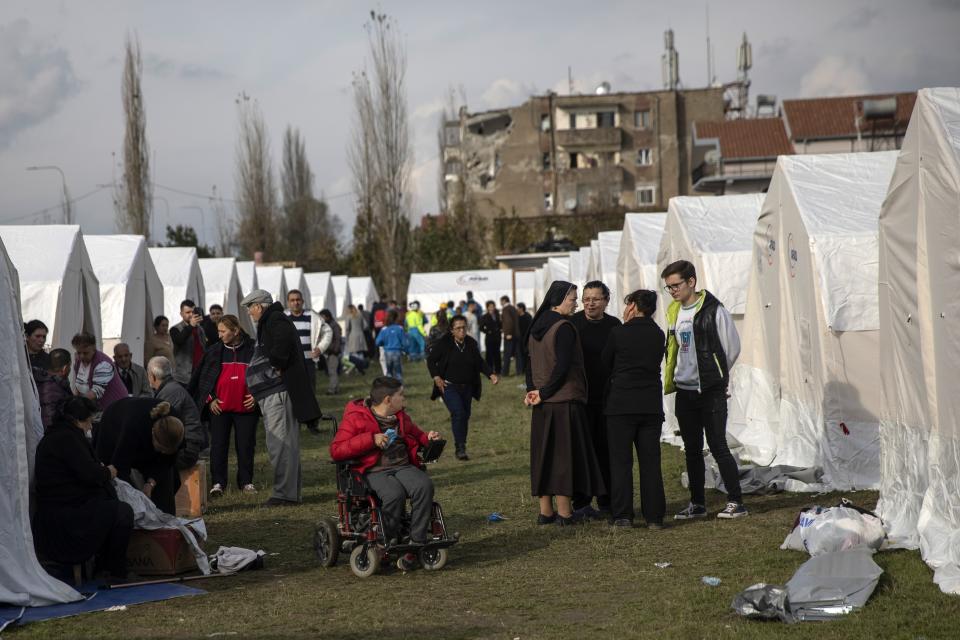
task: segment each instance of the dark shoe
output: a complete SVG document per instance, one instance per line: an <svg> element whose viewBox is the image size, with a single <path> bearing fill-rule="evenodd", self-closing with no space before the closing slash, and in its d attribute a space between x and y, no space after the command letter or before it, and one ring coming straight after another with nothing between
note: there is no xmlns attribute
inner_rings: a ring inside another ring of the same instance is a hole
<svg viewBox="0 0 960 640"><path fill-rule="evenodd" d="M663 530L666 526L661 522L651 522L647 524L647 529L656 531Z"/></svg>
<svg viewBox="0 0 960 640"><path fill-rule="evenodd" d="M705 506L692 503L689 503L687 507L679 512L674 517L675 520L683 520L700 518L704 518L708 515Z"/></svg>
<svg viewBox="0 0 960 640"><path fill-rule="evenodd" d="M416 567L417 557L414 553L410 552L401 555L397 560L397 568L405 573L411 571Z"/></svg>
<svg viewBox="0 0 960 640"><path fill-rule="evenodd" d="M584 522L582 518L578 519L574 513L569 517L564 517L558 514L556 514L558 526L562 527L571 526Z"/></svg>
<svg viewBox="0 0 960 640"><path fill-rule="evenodd" d="M269 508L275 507L296 506L300 504L295 501L287 500L275 497L271 497L265 501L261 506Z"/></svg>
<svg viewBox="0 0 960 640"><path fill-rule="evenodd" d="M467 461L470 459L466 452L465 445L458 445L456 448L455 456L457 460L463 461Z"/></svg>
<svg viewBox="0 0 960 640"><path fill-rule="evenodd" d="M321 435L320 429L318 427L318 421L314 420L305 424L309 432L314 435L317 436Z"/></svg>
<svg viewBox="0 0 960 640"><path fill-rule="evenodd" d="M556 513L554 513L549 516L546 516L542 514L538 514L537 525L545 525L554 524L558 517Z"/></svg>
<svg viewBox="0 0 960 640"><path fill-rule="evenodd" d="M574 515L585 521L599 520L603 518L603 514L599 511L595 509L590 505L585 506L574 511Z"/></svg>
<svg viewBox="0 0 960 640"><path fill-rule="evenodd" d="M633 524L632 520L625 518L612 519L611 526L617 527L632 528Z"/></svg>

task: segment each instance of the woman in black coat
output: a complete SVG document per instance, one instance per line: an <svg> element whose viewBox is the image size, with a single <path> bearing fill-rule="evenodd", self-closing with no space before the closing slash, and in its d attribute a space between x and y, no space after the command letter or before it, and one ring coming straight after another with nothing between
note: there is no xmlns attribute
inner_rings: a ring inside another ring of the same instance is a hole
<svg viewBox="0 0 960 640"><path fill-rule="evenodd" d="M156 398L130 398L117 400L106 409L94 432L94 448L100 461L116 468L116 476L133 485L131 473L136 468L143 480L142 490L160 510L175 516L175 494L180 485L179 476L175 471L176 452L184 445L184 424L171 413L171 404Z"/></svg>
<svg viewBox="0 0 960 640"><path fill-rule="evenodd" d="M633 501L633 448L636 449L640 472L641 512L650 529L661 529L666 508L660 457L660 435L664 419L662 386L660 369L665 349L665 335L653 319L658 295L650 290L638 290L625 297L624 324L612 329L602 355L603 364L611 373L605 401L606 429L609 449L611 482L610 493L612 518L615 526L632 526L634 516Z"/></svg>
<svg viewBox="0 0 960 640"><path fill-rule="evenodd" d="M455 315L450 322L450 332L437 340L428 351L427 366L434 383L431 401L441 396L451 416L451 425L456 447L456 458L463 461L470 460L465 450L472 399L480 400L481 393L481 373L489 378L494 385L499 381L498 376L481 356L477 342L467 334L467 319L461 315Z"/></svg>
<svg viewBox="0 0 960 640"><path fill-rule="evenodd" d="M233 430L237 462L237 488L246 493L257 492L253 481L254 459L259 412L257 404L246 385L246 370L254 353L254 341L242 329L237 318L232 315L224 315L217 324L219 340L206 350L199 366L194 372L188 390L202 412L202 417L210 422L211 442L210 455L212 484L210 497L220 497L228 485L228 460L230 435Z"/></svg>
<svg viewBox="0 0 960 640"><path fill-rule="evenodd" d="M502 335L502 323L499 312L494 301L486 301L486 312L481 317L479 323L480 330L484 335L486 364L496 373L500 374L502 367L501 349Z"/></svg>
<svg viewBox="0 0 960 640"><path fill-rule="evenodd" d="M74 397L67 401L37 446L35 467L37 510L33 523L34 544L41 555L64 564L79 564L96 555L98 571L108 571L111 581L125 580L127 576L126 555L128 542L134 519L132 507L118 500L113 483L117 470L98 461L85 434L92 429L93 418L98 409L94 402L84 397Z"/></svg>

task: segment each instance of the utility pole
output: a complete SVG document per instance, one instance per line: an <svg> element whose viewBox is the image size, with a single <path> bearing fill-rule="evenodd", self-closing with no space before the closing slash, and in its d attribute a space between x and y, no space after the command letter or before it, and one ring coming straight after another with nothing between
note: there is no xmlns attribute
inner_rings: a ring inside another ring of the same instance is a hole
<svg viewBox="0 0 960 640"><path fill-rule="evenodd" d="M64 173L60 167L53 165L45 165L41 166L30 166L25 169L29 171L54 170L60 174L62 182L63 202L63 210L64 218L63 223L68 225L73 223L72 209L67 186Z"/></svg>

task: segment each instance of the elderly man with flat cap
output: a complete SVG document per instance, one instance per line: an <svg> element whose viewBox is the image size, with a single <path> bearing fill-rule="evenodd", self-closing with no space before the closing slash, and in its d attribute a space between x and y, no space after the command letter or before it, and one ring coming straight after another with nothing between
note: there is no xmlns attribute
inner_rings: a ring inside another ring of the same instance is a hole
<svg viewBox="0 0 960 640"><path fill-rule="evenodd" d="M248 294L241 303L257 326L255 351L246 373L248 389L258 403L263 416L268 454L274 470L274 484L272 496L263 504L268 507L294 505L301 501L302 481L299 446L299 423L315 424L322 416L304 364L303 350L297 329L284 312L283 305L273 300L269 292L259 289Z"/></svg>

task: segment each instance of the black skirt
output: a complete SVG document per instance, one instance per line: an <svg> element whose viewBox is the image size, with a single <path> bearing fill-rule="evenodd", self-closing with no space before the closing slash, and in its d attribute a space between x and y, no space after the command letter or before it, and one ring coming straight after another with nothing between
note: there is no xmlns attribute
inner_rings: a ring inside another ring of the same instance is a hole
<svg viewBox="0 0 960 640"><path fill-rule="evenodd" d="M115 498L95 497L81 504L75 505L40 505L32 523L36 549L45 557L63 564L75 564L83 562L97 554L103 546L112 530L122 515L121 511L130 507Z"/></svg>
<svg viewBox="0 0 960 640"><path fill-rule="evenodd" d="M533 496L557 495L562 496L582 495L586 496L605 495L606 489L599 468L590 433L584 404L576 402L544 403L534 406L531 424L531 491Z"/></svg>

